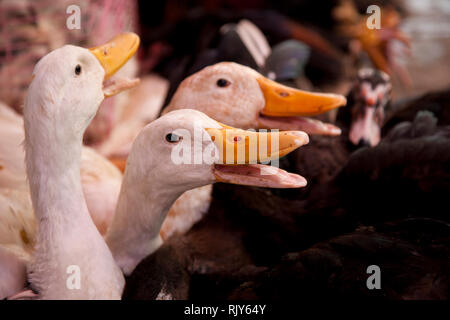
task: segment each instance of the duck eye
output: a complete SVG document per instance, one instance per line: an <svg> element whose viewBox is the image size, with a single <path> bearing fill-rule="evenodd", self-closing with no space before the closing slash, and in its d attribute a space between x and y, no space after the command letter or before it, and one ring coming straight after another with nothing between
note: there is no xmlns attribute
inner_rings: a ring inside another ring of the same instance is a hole
<svg viewBox="0 0 450 320"><path fill-rule="evenodd" d="M167 134L165 138L167 142L172 143L176 143L182 140L184 138L181 136L177 136L179 135L172 133L168 133L170 134Z"/></svg>
<svg viewBox="0 0 450 320"><path fill-rule="evenodd" d="M82 70L80 65L78 64L75 68L75 73L76 75L80 75L81 74L81 70Z"/></svg>
<svg viewBox="0 0 450 320"><path fill-rule="evenodd" d="M230 85L231 84L230 81L229 81L225 79L222 78L216 81L218 82L216 83L218 87L226 87Z"/></svg>

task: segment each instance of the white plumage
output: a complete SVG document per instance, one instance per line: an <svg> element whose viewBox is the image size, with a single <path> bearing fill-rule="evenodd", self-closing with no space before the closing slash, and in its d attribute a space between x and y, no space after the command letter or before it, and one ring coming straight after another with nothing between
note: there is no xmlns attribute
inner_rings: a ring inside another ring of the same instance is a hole
<svg viewBox="0 0 450 320"><path fill-rule="evenodd" d="M24 137L21 118L3 107L0 112L1 121L7 125L2 139L6 137L9 148L2 150L1 164L0 217L0 270L5 270L0 275L0 282L9 285L0 292L2 296L9 295L25 282L23 272L12 272L12 266L27 266L29 283L38 293L38 299L119 299L124 283L123 276L89 214L82 191L80 171L83 171L83 180L90 194L94 194L93 190L103 191L98 184L99 180L108 182L111 187L107 192L113 197L117 196L112 189L120 187L121 174L114 166L89 149L82 150L83 134L96 112L106 93L115 87L103 87L104 75L111 74L135 53L139 42L138 36L131 34L127 34L115 38L107 45L111 48L107 55L113 59L101 65L95 52L72 46L65 46L50 53L40 60L35 68L24 106L25 148L25 167L23 163L23 151L20 146ZM75 265L81 270L81 288L71 291L67 285L68 268ZM128 45L124 51L119 51L122 44ZM81 170L82 158L87 167ZM107 223L96 221L101 226ZM116 185L110 181L119 181ZM101 166L100 170L92 169Z"/></svg>

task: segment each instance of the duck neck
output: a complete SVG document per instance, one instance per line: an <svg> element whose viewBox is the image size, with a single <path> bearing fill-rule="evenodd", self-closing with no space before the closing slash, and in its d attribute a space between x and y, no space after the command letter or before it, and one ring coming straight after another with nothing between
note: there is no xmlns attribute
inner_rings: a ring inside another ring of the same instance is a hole
<svg viewBox="0 0 450 320"><path fill-rule="evenodd" d="M80 172L82 141L85 126L81 125L76 131L66 130L56 121L45 114L36 115L36 106L31 105L24 108L26 164L32 202L38 226L33 260L29 267L29 280L33 288L38 291L41 299L119 299L124 284L123 275L117 267L107 246L91 219L84 197L81 183ZM78 266L81 288L69 289L67 283L69 267ZM56 111L58 106L52 106Z"/></svg>
<svg viewBox="0 0 450 320"><path fill-rule="evenodd" d="M67 224L73 223L74 219L87 219L89 215L82 191L80 172L80 164L82 144L82 134L77 134L69 138L63 137L54 124L47 121L40 121L30 120L25 112L25 139L26 163L31 195L35 214L41 229L41 221L43 226Z"/></svg>
<svg viewBox="0 0 450 320"><path fill-rule="evenodd" d="M162 244L162 240L160 236L160 230L171 206L180 195L182 194L183 190L176 188L167 188L162 184L153 179L154 183L139 183L144 180L142 174L132 168L128 163L124 177L115 215L112 223L106 235L106 241L117 263L125 275L129 275L141 260L155 251ZM152 176L151 172L145 177Z"/></svg>

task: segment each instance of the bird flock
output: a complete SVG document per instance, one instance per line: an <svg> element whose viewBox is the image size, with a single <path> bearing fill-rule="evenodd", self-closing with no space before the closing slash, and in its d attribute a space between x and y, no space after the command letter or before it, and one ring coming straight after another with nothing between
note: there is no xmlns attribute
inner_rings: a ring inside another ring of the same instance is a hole
<svg viewBox="0 0 450 320"><path fill-rule="evenodd" d="M34 68L21 116L0 102L0 299L273 299L298 297L371 296L399 299L448 299L449 236L448 205L444 200L450 189L450 161L449 98L448 89L391 106L391 77L380 69L360 67L346 95L309 91L309 85L299 85L295 78L304 78L303 67L310 54L306 46L292 41L271 49L258 28L246 20L224 29L228 36L239 36L246 51L242 62L253 58L253 68L236 62L220 61L189 74L174 89L155 76L136 79L114 76L136 54L141 38L132 32L119 34L106 43L89 49L66 44L42 57ZM84 145L87 130L105 98L125 95L126 90L131 111L112 129L108 139L94 148ZM382 293L365 289L366 267L375 264L387 271ZM149 90L154 89L169 97L164 108L159 110L162 95L152 96ZM374 62L381 69L389 69L384 58ZM292 56L301 57L291 66L283 64Z"/></svg>

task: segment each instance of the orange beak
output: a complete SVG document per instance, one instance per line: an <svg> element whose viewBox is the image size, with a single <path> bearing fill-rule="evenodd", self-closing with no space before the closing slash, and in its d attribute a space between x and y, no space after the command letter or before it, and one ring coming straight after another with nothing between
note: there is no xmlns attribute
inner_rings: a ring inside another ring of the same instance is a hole
<svg viewBox="0 0 450 320"><path fill-rule="evenodd" d="M309 116L321 114L328 111L346 105L346 98L341 95L334 94L314 93L296 89L285 86L261 76L257 80L265 98L265 107L261 112L263 115L279 117L302 116Z"/></svg>

